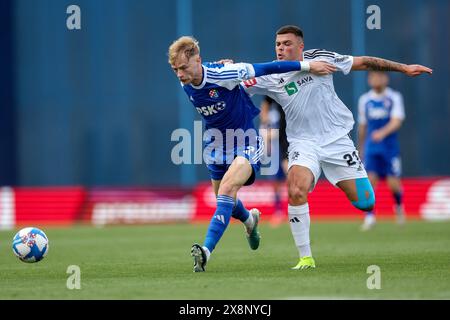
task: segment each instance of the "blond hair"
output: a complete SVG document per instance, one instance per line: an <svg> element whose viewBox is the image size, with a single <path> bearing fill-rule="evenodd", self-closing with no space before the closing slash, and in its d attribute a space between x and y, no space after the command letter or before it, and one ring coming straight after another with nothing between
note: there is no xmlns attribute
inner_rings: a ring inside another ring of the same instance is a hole
<svg viewBox="0 0 450 320"><path fill-rule="evenodd" d="M189 59L193 56L198 55L200 52L198 41L194 38L190 36L182 36L173 42L169 48L168 54L169 58L169 64L174 65L177 58L181 55L183 55Z"/></svg>

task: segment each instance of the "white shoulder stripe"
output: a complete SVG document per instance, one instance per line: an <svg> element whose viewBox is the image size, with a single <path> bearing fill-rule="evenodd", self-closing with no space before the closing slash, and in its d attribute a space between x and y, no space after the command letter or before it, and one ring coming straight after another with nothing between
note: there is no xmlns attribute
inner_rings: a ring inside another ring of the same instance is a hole
<svg viewBox="0 0 450 320"><path fill-rule="evenodd" d="M230 72L219 73L211 72L207 72L207 74L214 75L225 75L236 74L239 72L235 71Z"/></svg>
<svg viewBox="0 0 450 320"><path fill-rule="evenodd" d="M334 58L335 53L330 51L328 51L324 49L312 49L314 50L310 50L304 51L304 56L312 56L320 54L328 54L333 56Z"/></svg>

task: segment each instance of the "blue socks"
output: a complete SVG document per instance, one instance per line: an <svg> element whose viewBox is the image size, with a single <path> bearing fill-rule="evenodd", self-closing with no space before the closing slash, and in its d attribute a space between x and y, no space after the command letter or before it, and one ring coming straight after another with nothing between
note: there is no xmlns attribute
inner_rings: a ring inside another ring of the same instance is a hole
<svg viewBox="0 0 450 320"><path fill-rule="evenodd" d="M402 193L400 192L394 192L393 195L394 198L397 206L400 206L402 203Z"/></svg>
<svg viewBox="0 0 450 320"><path fill-rule="evenodd" d="M233 210L235 203L234 199L232 197L224 195L217 195L217 207L209 225L207 233L205 239L204 245L212 254L212 252L222 236L230 221ZM242 212L238 212L239 217ZM235 206L238 207L238 205Z"/></svg>
<svg viewBox="0 0 450 320"><path fill-rule="evenodd" d="M402 204L402 194L403 196L402 192L394 192L393 195L395 202L397 206L401 206ZM372 215L374 214L373 209L372 211L366 212L366 215Z"/></svg>
<svg viewBox="0 0 450 320"><path fill-rule="evenodd" d="M236 199L236 203L233 209L232 213L232 217L239 220L244 223L248 219L249 215L249 211L245 208L242 202L238 199Z"/></svg>

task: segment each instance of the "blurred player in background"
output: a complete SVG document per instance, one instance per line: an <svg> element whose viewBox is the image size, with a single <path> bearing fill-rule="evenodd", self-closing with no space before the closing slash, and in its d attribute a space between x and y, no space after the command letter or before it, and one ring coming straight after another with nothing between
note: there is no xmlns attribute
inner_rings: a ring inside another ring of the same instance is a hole
<svg viewBox="0 0 450 320"><path fill-rule="evenodd" d="M296 72L266 76L243 82L248 94L259 94L268 95L280 104L285 112L287 125L286 130L289 146L288 194L289 201L288 212L291 231L300 256L299 263L292 269L306 269L315 267L315 262L312 256L309 233L310 227L308 192L312 191L318 180L322 170L329 181L343 191L354 206L363 211L372 211L375 201L373 189L353 142L348 135L354 124L353 115L337 95L334 88L332 75L320 76ZM275 47L277 59L281 61L328 61L338 70L346 74L353 70L373 70L402 72L412 77L426 72L431 74L432 70L420 65L407 65L375 57L342 55L335 52L318 49L304 51L303 31L298 27L290 25L281 28L276 32Z"/></svg>
<svg viewBox="0 0 450 320"><path fill-rule="evenodd" d="M260 113L240 85L241 81L268 74L278 72L298 71L307 67L319 71L328 72L329 64L323 62L312 64L296 61L290 62L286 61L255 64L241 63L224 65L211 63L202 63L198 41L192 37L183 36L173 42L169 49L169 63L179 80L188 97L204 121L207 136L205 146L205 150L208 156L206 160L212 184L217 200L217 207L209 225L203 245L194 244L191 249L191 254L194 260L194 272L203 272L207 262L229 223L231 216L238 219L244 223L249 244L254 251L259 247L260 236L257 228L260 214L257 209L252 209L251 214L237 198L237 192L243 186L250 185L254 182L256 173L260 167L260 160L263 150L262 138L258 136L252 119ZM230 128L235 133L243 132L250 133L249 137L236 137L229 143L227 139L227 132ZM250 136L253 131L255 137Z"/></svg>
<svg viewBox="0 0 450 320"><path fill-rule="evenodd" d="M266 153L272 157L278 157L279 161L279 167L277 173L269 177L274 186L274 206L275 210L271 219L271 225L275 227L284 221L284 214L282 204L282 193L286 178L288 165L288 144L286 134L286 122L284 113L280 105L266 95L261 103L260 128L266 130L266 136L263 135L266 147ZM270 149L273 144L274 150Z"/></svg>
<svg viewBox="0 0 450 320"><path fill-rule="evenodd" d="M359 154L364 163L368 175L373 187L376 188L378 180L386 178L389 187L393 195L395 202L394 210L399 224L403 224L405 220L405 215L402 202L401 167L400 149L398 138L398 132L405 117L403 98L400 92L395 91L388 87L389 79L387 73L376 71L371 71L368 75L368 83L371 88L371 90L361 96L358 105L358 128ZM375 224L376 221L374 211L367 211L362 228L363 231L371 229Z"/></svg>

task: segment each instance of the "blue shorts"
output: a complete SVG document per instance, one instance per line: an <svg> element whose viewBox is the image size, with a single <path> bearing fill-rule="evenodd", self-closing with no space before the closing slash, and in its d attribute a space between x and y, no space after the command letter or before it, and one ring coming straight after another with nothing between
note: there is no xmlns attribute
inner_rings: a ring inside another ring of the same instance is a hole
<svg viewBox="0 0 450 320"><path fill-rule="evenodd" d="M376 173L381 179L387 176L400 177L401 175L401 160L398 154L393 155L379 154L374 154L370 155L366 155L364 164L365 168L368 173Z"/></svg>
<svg viewBox="0 0 450 320"><path fill-rule="evenodd" d="M261 165L261 157L263 153L264 148L264 144L262 138L258 137L257 141L256 146L248 145L242 148L234 148L233 158L238 156L242 156L249 160L251 166L253 170L251 175L244 185L245 187L254 183L256 177L256 173L259 172ZM230 161L223 161L227 163L219 164L212 163L207 165L210 176L212 180L221 180L227 171L231 164Z"/></svg>

